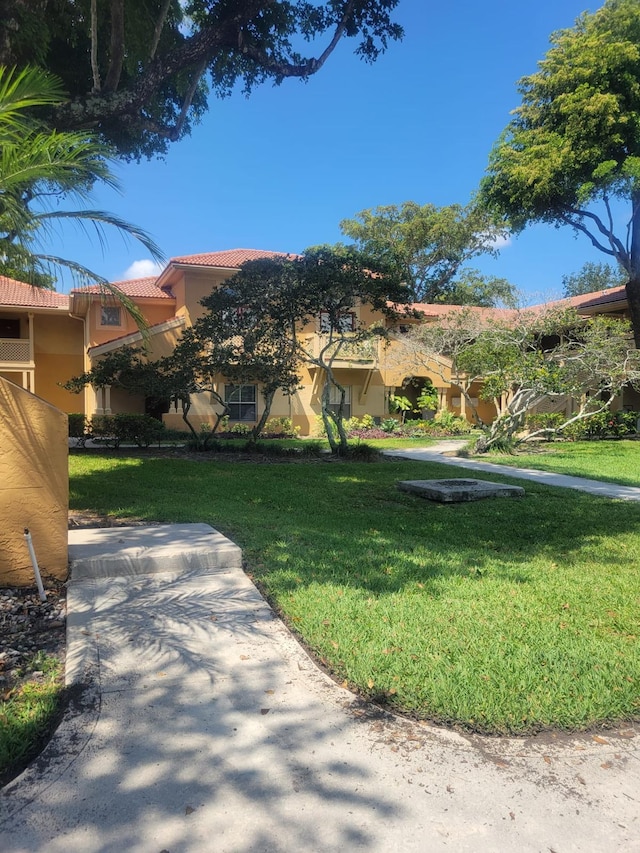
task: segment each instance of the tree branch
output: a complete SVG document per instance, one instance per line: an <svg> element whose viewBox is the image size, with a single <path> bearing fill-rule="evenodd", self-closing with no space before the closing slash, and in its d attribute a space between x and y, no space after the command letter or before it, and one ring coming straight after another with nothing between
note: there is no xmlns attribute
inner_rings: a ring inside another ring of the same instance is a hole
<svg viewBox="0 0 640 853"><path fill-rule="evenodd" d="M90 30L91 52L91 63L93 82L92 93L98 93L101 91L101 84L99 72L97 53L98 53L97 40L97 0L91 0L90 15Z"/></svg>
<svg viewBox="0 0 640 853"><path fill-rule="evenodd" d="M205 26L198 32L184 40L181 45L165 55L156 58L157 44L151 46L154 53L154 59L129 88L102 94L96 89L88 96L74 99L56 107L53 112L53 121L59 129L95 126L119 117L130 116L138 128L145 126L138 113L168 79L187 68L207 64L216 56L226 51L232 54L240 49L244 55L275 77L307 77L317 72L333 51L345 32L352 16L355 0L349 0L329 43L318 59L310 59L299 65L277 60L255 47L244 44L243 34L253 18L265 7L265 2L244 3L242 12L231 15L214 25ZM160 127L157 131L170 139L173 131ZM162 16L155 27L162 29ZM123 0L113 0L119 4Z"/></svg>
<svg viewBox="0 0 640 853"><path fill-rule="evenodd" d="M164 0L164 2L155 25L152 40L149 51L149 60L153 60L157 50L168 12L171 0Z"/></svg>
<svg viewBox="0 0 640 853"><path fill-rule="evenodd" d="M104 92L113 92L117 90L121 75L124 57L124 44L125 40L124 21L124 0L111 0L110 8L111 22L110 47L110 60L104 87Z"/></svg>
<svg viewBox="0 0 640 853"><path fill-rule="evenodd" d="M170 129L169 138L171 141L175 141L180 137L196 90L199 82L206 68L207 60L203 60L194 72L191 82L185 95L180 115L173 128Z"/></svg>
<svg viewBox="0 0 640 853"><path fill-rule="evenodd" d="M613 257L618 258L617 254L610 248L608 248L596 238L594 234L583 224L572 219L570 215L561 214L560 217L561 221L582 232L588 237L594 247L606 254ZM575 213L573 210L571 213Z"/></svg>
<svg viewBox="0 0 640 853"><path fill-rule="evenodd" d="M571 208L569 211L570 214L581 217L591 219L596 225L601 234L606 237L611 248L611 253L616 259L621 258L626 255L625 247L619 239L615 235L612 228L608 229L597 215L591 211L575 208Z"/></svg>

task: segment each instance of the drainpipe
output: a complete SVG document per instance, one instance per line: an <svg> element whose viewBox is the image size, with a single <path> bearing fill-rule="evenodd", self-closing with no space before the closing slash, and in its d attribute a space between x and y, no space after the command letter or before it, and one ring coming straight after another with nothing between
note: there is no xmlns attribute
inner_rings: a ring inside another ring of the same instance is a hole
<svg viewBox="0 0 640 853"><path fill-rule="evenodd" d="M27 543L39 593L40 598L42 602L46 602L46 597L36 557L33 546L31 534L28 528L24 528L24 537Z"/></svg>

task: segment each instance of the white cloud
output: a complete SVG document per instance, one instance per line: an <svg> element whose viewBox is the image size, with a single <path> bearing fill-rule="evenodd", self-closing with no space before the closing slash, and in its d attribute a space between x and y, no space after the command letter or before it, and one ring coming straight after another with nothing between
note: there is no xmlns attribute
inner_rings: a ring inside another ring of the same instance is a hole
<svg viewBox="0 0 640 853"><path fill-rule="evenodd" d="M150 259L142 259L135 261L127 268L122 277L123 280L133 279L159 275L164 266Z"/></svg>
<svg viewBox="0 0 640 853"><path fill-rule="evenodd" d="M487 248L494 250L500 250L511 245L511 235L507 234L497 236L493 237L487 240Z"/></svg>

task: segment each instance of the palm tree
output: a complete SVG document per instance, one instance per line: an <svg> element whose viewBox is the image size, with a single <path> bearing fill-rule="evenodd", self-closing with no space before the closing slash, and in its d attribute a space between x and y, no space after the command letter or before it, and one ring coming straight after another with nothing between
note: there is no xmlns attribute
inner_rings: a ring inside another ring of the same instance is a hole
<svg viewBox="0 0 640 853"><path fill-rule="evenodd" d="M143 320L136 307L103 277L77 262L37 251L44 237L50 237L57 223L70 220L95 233L101 245L105 244L105 225L115 229L122 235L140 241L156 260L164 260L160 249L143 230L107 212L84 208L96 183L118 187L110 166L110 150L89 132L58 132L47 127L37 116L38 107L59 103L65 96L56 78L39 69L29 68L20 71L0 67L0 273L39 286L54 287L56 271L68 270L79 284L98 283L105 291L114 294L139 321ZM81 204L76 210L62 210L57 207L61 199L71 199Z"/></svg>

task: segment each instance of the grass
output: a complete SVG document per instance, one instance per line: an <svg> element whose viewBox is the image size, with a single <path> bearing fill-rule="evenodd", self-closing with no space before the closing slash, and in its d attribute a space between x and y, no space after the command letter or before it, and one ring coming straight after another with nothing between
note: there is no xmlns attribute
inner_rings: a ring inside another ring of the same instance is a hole
<svg viewBox="0 0 640 853"><path fill-rule="evenodd" d="M457 505L434 504L396 490L398 479L453 477L450 466L397 460L374 464L320 462L265 465L77 456L71 458L71 506L86 509L119 517L178 522L209 522L243 547L250 573L291 626L340 681L409 715L492 733L526 733L549 727L581 729L640 716L640 651L640 506L525 482L524 500L493 500Z"/></svg>
<svg viewBox="0 0 640 853"><path fill-rule="evenodd" d="M40 750L44 742L51 732L59 716L64 688L62 681L63 665L58 659L38 653L26 668L24 675L40 670L44 675L37 680L26 680L11 691L0 703L0 785L4 784L16 776Z"/></svg>
<svg viewBox="0 0 640 853"><path fill-rule="evenodd" d="M536 452L527 452L526 444L516 455L495 455L479 457L483 460L511 466L530 468L632 486L640 486L640 442L631 440L619 440L615 441L590 441L570 443L545 443L540 445Z"/></svg>

